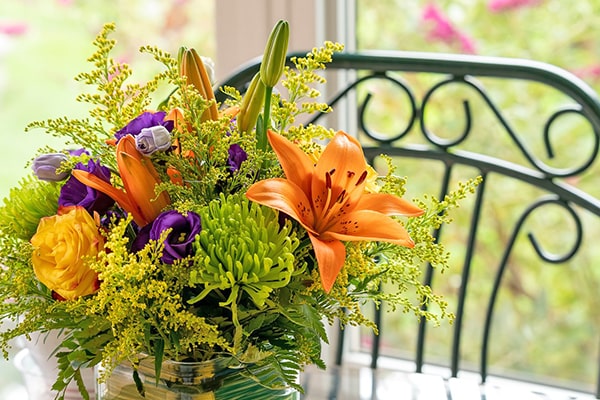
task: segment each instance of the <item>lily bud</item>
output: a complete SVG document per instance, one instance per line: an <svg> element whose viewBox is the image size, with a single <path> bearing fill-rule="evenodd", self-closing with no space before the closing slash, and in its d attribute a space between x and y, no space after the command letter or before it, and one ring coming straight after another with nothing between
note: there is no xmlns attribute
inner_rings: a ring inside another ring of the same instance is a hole
<svg viewBox="0 0 600 400"><path fill-rule="evenodd" d="M157 151L165 151L171 148L171 134L162 124L148 128L143 128L139 134L135 136L136 147L144 156L149 156Z"/></svg>
<svg viewBox="0 0 600 400"><path fill-rule="evenodd" d="M214 94L212 87L210 78L202 59L194 49L181 48L179 54L179 59L180 75L187 77L187 83L193 85L204 99L211 102L211 104L208 109L204 112L201 118L202 122L210 119L216 121L219 117Z"/></svg>
<svg viewBox="0 0 600 400"><path fill-rule="evenodd" d="M41 155L34 159L32 166L33 171L37 178L44 181L51 181L56 182L64 180L69 176L69 172L64 171L60 173L57 173L57 169L61 166L62 163L68 159L66 155L62 153L50 153Z"/></svg>
<svg viewBox="0 0 600 400"><path fill-rule="evenodd" d="M265 94L265 86L258 72L253 78L243 98L237 119L238 127L238 131L241 133L249 131L255 127L258 117L264 106Z"/></svg>
<svg viewBox="0 0 600 400"><path fill-rule="evenodd" d="M284 70L289 39L289 26L288 22L284 20L280 20L273 29L268 40L263 57L260 69L260 75L263 82L267 87L274 87L278 82Z"/></svg>

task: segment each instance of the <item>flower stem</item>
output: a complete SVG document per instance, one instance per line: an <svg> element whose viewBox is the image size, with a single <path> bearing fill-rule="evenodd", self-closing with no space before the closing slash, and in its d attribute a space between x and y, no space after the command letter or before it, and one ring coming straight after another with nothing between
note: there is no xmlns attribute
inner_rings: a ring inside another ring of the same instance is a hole
<svg viewBox="0 0 600 400"><path fill-rule="evenodd" d="M270 127L270 123L271 99L272 95L273 87L266 86L265 89L264 112L263 115L263 130L259 133L258 138L258 148L263 151L266 150L267 144L267 132Z"/></svg>

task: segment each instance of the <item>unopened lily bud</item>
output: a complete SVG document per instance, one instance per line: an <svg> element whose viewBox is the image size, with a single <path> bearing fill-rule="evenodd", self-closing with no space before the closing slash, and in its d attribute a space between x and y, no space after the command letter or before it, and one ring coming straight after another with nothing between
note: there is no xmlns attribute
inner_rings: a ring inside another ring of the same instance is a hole
<svg viewBox="0 0 600 400"><path fill-rule="evenodd" d="M204 113L201 119L203 121L211 119L216 121L219 117L211 82L210 78L202 59L194 49L181 48L179 54L179 59L180 75L187 77L187 83L193 85L204 99L211 102L210 106Z"/></svg>
<svg viewBox="0 0 600 400"><path fill-rule="evenodd" d="M148 128L143 128L139 134L135 136L135 142L137 150L144 155L148 156L158 151L167 151L171 146L171 134L163 125L159 125Z"/></svg>
<svg viewBox="0 0 600 400"><path fill-rule="evenodd" d="M284 70L289 38L289 26L288 22L284 20L280 20L273 29L266 45L260 69L260 75L263 82L267 87L274 87L278 82Z"/></svg>
<svg viewBox="0 0 600 400"><path fill-rule="evenodd" d="M264 106L265 94L265 86L260 77L258 72L253 78L243 98L237 119L238 127L238 132L247 132L255 127L258 117Z"/></svg>
<svg viewBox="0 0 600 400"><path fill-rule="evenodd" d="M61 164L69 158L64 153L50 153L41 155L34 159L32 166L33 172L40 180L57 182L66 179L69 175L68 171L57 173L57 169L61 166Z"/></svg>

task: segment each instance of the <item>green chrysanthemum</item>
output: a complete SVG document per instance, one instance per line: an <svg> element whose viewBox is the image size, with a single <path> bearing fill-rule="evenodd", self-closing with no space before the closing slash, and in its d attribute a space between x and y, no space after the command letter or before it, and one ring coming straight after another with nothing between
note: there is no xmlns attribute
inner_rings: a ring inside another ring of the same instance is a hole
<svg viewBox="0 0 600 400"><path fill-rule="evenodd" d="M32 176L29 176L22 179L17 186L11 189L9 197L4 199L4 205L0 209L0 231L10 233L10 235L26 241L30 239L36 231L39 221L43 217L50 216L56 214L57 210L58 198L60 191L60 186L53 183L43 182Z"/></svg>
<svg viewBox="0 0 600 400"><path fill-rule="evenodd" d="M298 247L299 242L290 224L280 225L277 213L270 209L251 203L241 196L226 196L222 195L220 199L212 202L201 212L202 222L202 229L195 244L196 249L195 266L191 273L191 280L193 284L205 286L202 292L191 301L198 302L214 290L230 290L228 298L221 305L236 305L242 292L246 293L257 307L262 307L272 291L287 285L294 271L295 260L293 251Z"/></svg>
<svg viewBox="0 0 600 400"><path fill-rule="evenodd" d="M245 309L253 304L260 309L268 302L269 295L276 289L285 287L290 281L296 264L294 250L300 245L290 221L282 226L275 211L250 202L241 195L226 196L221 194L220 198L213 201L200 212L202 220L202 229L195 242L194 266L190 274L191 283L204 289L189 302L195 303L203 299L214 291L223 299L219 305L230 309L232 321L235 330L233 342L234 351L240 351L244 330L240 322L238 310L242 303ZM244 301L245 296L251 301Z"/></svg>

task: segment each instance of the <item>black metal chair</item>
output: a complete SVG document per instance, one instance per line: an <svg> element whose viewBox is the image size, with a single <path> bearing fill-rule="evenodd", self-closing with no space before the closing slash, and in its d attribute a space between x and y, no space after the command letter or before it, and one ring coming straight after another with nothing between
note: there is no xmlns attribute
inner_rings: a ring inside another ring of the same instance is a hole
<svg viewBox="0 0 600 400"><path fill-rule="evenodd" d="M356 134L363 144L366 157L374 165L382 152L397 160L400 172L408 175L409 196L432 191L443 197L458 179L480 175L484 179L470 202L457 211L454 223L436 233L452 251L451 269L440 275L427 266L424 281L446 296L456 316L452 327L430 327L424 320L411 327L410 319L376 310L373 315L380 328L380 335L372 337L369 350L340 339L336 362L352 352L370 352L372 369L384 359L407 358L413 361L414 371L421 372L431 365L443 366L453 378L465 370L477 373L485 383L489 376L497 375L586 391L600 398L598 291L600 251L596 249L600 223L600 186L596 182L600 136L600 102L593 89L569 72L547 64L525 60L411 52L367 52L355 54L339 53L328 67L328 103L334 107L335 122L318 121ZM242 90L258 69L260 60L252 61L222 83ZM319 114L310 123L325 118Z"/></svg>

